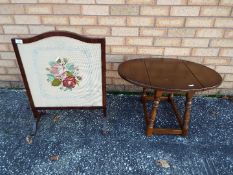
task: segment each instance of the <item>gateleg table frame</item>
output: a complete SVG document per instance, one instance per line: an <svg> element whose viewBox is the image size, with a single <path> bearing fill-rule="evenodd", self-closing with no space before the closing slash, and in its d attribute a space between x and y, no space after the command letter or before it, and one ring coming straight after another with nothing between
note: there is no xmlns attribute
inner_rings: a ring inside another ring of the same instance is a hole
<svg viewBox="0 0 233 175"><path fill-rule="evenodd" d="M219 73L214 70L207 67L201 64L196 63L184 60L165 58L140 58L126 61L120 64L118 70L119 75L124 79L129 82L133 84L138 86L143 87L143 91L141 99L143 106L144 113L146 125L146 135L151 136L155 134L169 134L187 136L189 131L190 119L191 108L192 104L192 99L195 93L195 92L208 90L219 86L222 82L222 78ZM165 99L170 103L175 114L176 119L178 123L179 128L161 128L155 127L156 123L157 111L161 100ZM175 93L185 93L186 99L185 103L184 116L182 117L179 112L176 105L173 97ZM147 104L151 100L153 104L150 112L147 108ZM153 95L148 95L148 90L153 89ZM166 97L162 96L165 93L169 95Z"/></svg>
<svg viewBox="0 0 233 175"><path fill-rule="evenodd" d="M189 128L190 120L190 113L192 102L192 98L194 94L194 92L186 92L186 98L184 115L182 118L181 116L174 101L173 97L173 93L170 93L167 97L161 96L163 95L163 91L159 90L154 90L154 94L153 96L149 96L147 92L147 88L143 88L142 101L145 119L146 125L146 134L147 136L151 136L155 134L171 134L187 136ZM170 103L175 114L176 119L179 125L179 128L155 128L156 123L157 111L161 100L166 100ZM152 109L151 110L149 114L148 110L146 105L148 101L152 101L153 103Z"/></svg>

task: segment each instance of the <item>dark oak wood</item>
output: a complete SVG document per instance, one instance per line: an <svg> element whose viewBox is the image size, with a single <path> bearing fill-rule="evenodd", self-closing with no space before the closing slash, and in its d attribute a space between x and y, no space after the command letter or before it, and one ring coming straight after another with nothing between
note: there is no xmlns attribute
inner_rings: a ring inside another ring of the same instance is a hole
<svg viewBox="0 0 233 175"><path fill-rule="evenodd" d="M203 65L187 61L174 59L152 58L147 59L138 59L126 61L119 65L119 75L124 79L136 85L144 87L149 88L171 92L180 92L197 91L201 91L214 88L220 85L222 81L221 76L215 71Z"/></svg>
<svg viewBox="0 0 233 175"><path fill-rule="evenodd" d="M142 101L145 119L147 128L146 131L146 136L151 136L154 134L171 134L187 136L189 129L192 100L193 95L198 91L202 91L214 88L220 85L222 81L221 76L215 71L203 65L183 60L173 59L153 58L143 59L139 59L131 60L124 62L119 65L118 71L120 76L127 81L139 86L143 87ZM162 128L155 128L156 115L160 100L168 100L172 106L177 121L179 125L179 128L172 128L168 129ZM180 93L186 93L186 98L184 116L182 117L179 112L173 99L173 92ZM150 114L148 114L146 102L153 101L153 106ZM147 92L148 89L154 89L154 96L149 96ZM169 94L168 97L161 97L164 92Z"/></svg>
<svg viewBox="0 0 233 175"><path fill-rule="evenodd" d="M154 97L152 96L147 95L146 97L145 95L145 100L148 101L153 101L154 99ZM160 101L167 100L169 100L168 97L162 96L161 98L160 96Z"/></svg>
<svg viewBox="0 0 233 175"><path fill-rule="evenodd" d="M180 115L175 103L173 99L173 94L170 94L168 99L172 106L173 112L174 110L175 116L176 118L180 128L183 129L183 123L181 115Z"/></svg>
<svg viewBox="0 0 233 175"><path fill-rule="evenodd" d="M183 131L183 136L186 136L188 134L190 119L190 114L192 102L192 98L194 94L193 92L188 92L186 95L185 111L184 115L183 128L182 127Z"/></svg>
<svg viewBox="0 0 233 175"><path fill-rule="evenodd" d="M150 117L149 122L147 126L147 130L146 132L147 136L151 136L153 135L154 125L156 117L158 106L159 106L160 98L162 95L162 91L159 91L155 90L154 95L153 107L152 108Z"/></svg>
<svg viewBox="0 0 233 175"><path fill-rule="evenodd" d="M165 134L178 135L182 135L182 130L178 129L174 129L168 128L170 129L158 128L154 128L153 134Z"/></svg>

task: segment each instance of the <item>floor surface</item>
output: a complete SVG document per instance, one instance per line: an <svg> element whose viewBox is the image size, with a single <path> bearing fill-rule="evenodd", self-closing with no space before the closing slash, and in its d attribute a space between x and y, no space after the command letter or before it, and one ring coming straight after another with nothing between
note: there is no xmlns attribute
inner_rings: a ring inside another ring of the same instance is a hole
<svg viewBox="0 0 233 175"><path fill-rule="evenodd" d="M50 111L42 118L37 135L33 140L33 144L28 144L25 139L32 129L33 118L29 105L28 100L23 90L11 90L1 89L0 95L0 175L21 174L52 174L79 174L94 175L101 174L105 175L109 174L124 175L136 174L149 175L171 174L182 175L213 175L217 174L224 175L233 175L233 102L225 99L221 99L205 97L194 97L191 115L191 125L190 132L188 137L174 136L160 136L146 137L144 133L145 129L145 125L142 107L139 96L133 95L107 95L107 108L108 120L105 126L100 110L88 111L75 110L65 111ZM168 103L162 102L159 108L157 126L170 127L176 126L171 107ZM176 97L176 101L179 105L179 109L182 110L184 105L184 97ZM60 157L55 162L49 159L54 155ZM101 132L103 128L107 128L109 133L105 135ZM164 167L159 164L162 160L166 163ZM59 116L56 122L52 117Z"/></svg>

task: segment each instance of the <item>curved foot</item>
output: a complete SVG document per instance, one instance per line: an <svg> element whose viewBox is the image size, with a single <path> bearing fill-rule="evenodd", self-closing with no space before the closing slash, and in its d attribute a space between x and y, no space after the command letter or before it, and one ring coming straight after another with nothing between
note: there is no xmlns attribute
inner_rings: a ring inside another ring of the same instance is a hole
<svg viewBox="0 0 233 175"><path fill-rule="evenodd" d="M32 144L33 140L33 136L31 135L27 135L26 140L28 144Z"/></svg>
<svg viewBox="0 0 233 175"><path fill-rule="evenodd" d="M33 140L33 139L36 135L37 131L39 127L40 116L39 118L38 116L38 119L37 117L33 123L33 126L32 131L28 136L27 134L26 140L28 144L32 144Z"/></svg>
<svg viewBox="0 0 233 175"><path fill-rule="evenodd" d="M110 131L105 129L102 129L101 132L102 135L105 136L109 135Z"/></svg>
<svg viewBox="0 0 233 175"><path fill-rule="evenodd" d="M110 132L108 127L107 118L108 117L104 117L103 120L103 125L101 130L101 134L105 136L109 134Z"/></svg>

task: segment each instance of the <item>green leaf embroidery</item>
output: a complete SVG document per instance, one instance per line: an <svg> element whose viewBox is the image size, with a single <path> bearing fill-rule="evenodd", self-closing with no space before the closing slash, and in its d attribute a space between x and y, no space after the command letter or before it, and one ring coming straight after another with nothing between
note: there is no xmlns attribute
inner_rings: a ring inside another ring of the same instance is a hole
<svg viewBox="0 0 233 175"><path fill-rule="evenodd" d="M52 82L52 86L59 86L61 84L61 80L57 79L54 79Z"/></svg>
<svg viewBox="0 0 233 175"><path fill-rule="evenodd" d="M77 76L77 80L79 80L79 81L83 79L81 78L83 77Z"/></svg>
<svg viewBox="0 0 233 175"><path fill-rule="evenodd" d="M72 63L68 63L67 62L66 67L70 72L73 72L74 68L74 65Z"/></svg>
<svg viewBox="0 0 233 175"><path fill-rule="evenodd" d="M68 71L66 71L66 75L69 76L73 76L72 72Z"/></svg>
<svg viewBox="0 0 233 175"><path fill-rule="evenodd" d="M54 75L52 74L47 74L49 80L52 81L55 79Z"/></svg>

